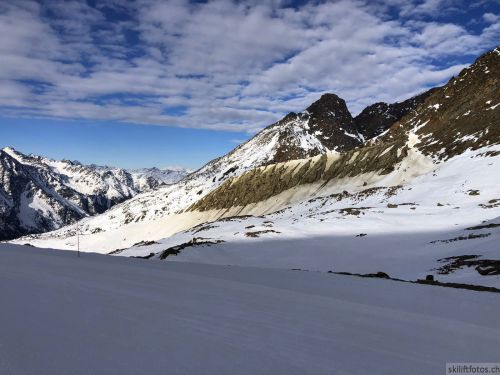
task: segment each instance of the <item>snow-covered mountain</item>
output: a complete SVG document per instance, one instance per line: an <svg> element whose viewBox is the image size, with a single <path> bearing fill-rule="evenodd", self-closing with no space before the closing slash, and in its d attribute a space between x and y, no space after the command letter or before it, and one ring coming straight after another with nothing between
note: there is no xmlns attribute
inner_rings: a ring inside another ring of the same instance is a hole
<svg viewBox="0 0 500 375"><path fill-rule="evenodd" d="M382 134L358 148L334 155L319 155L315 157L257 168L226 182L191 206L185 213L198 220L209 222L148 245L140 244L118 253L125 255L164 258L174 255L171 259L224 264L239 264L362 273L386 272L395 277L413 280L432 273L441 279L500 287L500 173L500 47L484 55L441 88L434 90L421 105Z"/></svg>
<svg viewBox="0 0 500 375"><path fill-rule="evenodd" d="M412 100L394 105L376 105L353 119L345 108L345 103L335 95L326 95L302 113L290 114L220 159L216 159L177 184L139 195L98 216L80 221L84 236L80 244L84 250L163 259L183 259L214 263L324 269L353 272L387 271L398 277L415 279L429 273L441 274L440 266L457 270L450 277L477 283L500 285L495 250L499 242L500 186L500 76L500 47L484 55L444 86L430 91ZM30 243L36 246L73 249L75 245L75 227L69 227L34 238L22 238L17 243ZM464 263L471 272L462 273ZM487 274L486 282L478 270ZM336 243L343 245L333 252ZM466 254L475 256L464 261ZM373 138L363 142L365 136Z"/></svg>
<svg viewBox="0 0 500 375"><path fill-rule="evenodd" d="M183 178L187 172L183 170L160 170L155 168L129 171L113 167L86 166L74 161L63 160L59 161L33 155L26 155L9 147L0 150L0 237L3 240L30 233L39 233L55 229L90 215L100 214L116 204L128 199L143 191L147 191L162 185L176 182Z"/></svg>
<svg viewBox="0 0 500 375"><path fill-rule="evenodd" d="M133 187L138 193L152 190L164 185L170 185L178 182L188 175L192 170L180 167L174 167L162 169L155 167L149 168L129 169L113 168L115 167L91 165L90 167L95 170L104 173L110 172L115 175L122 175L120 174L130 175L132 179L132 183Z"/></svg>
<svg viewBox="0 0 500 375"><path fill-rule="evenodd" d="M115 231L123 241L123 246L130 246L136 238L171 234L186 224L181 220L166 224L175 215L188 207L229 179L256 168L280 162L305 158L323 154L336 154L350 150L362 145L365 139L362 133L357 131L355 118L351 116L344 100L333 94L326 94L301 113L290 113L281 120L267 127L252 138L223 157L213 160L178 183L163 187L139 195L96 217L84 219L81 223L80 230L87 236L96 235L100 236ZM409 100L402 110L393 111L392 118L374 131L370 126L371 132L364 132L371 137L378 135L403 116L416 108L420 100ZM71 238L75 232L75 227L66 227L46 237ZM66 243L60 246L73 246Z"/></svg>
<svg viewBox="0 0 500 375"><path fill-rule="evenodd" d="M232 180L226 182L193 205L192 210L227 209L259 202L301 185L320 182L325 186L331 184L338 187L345 183L350 186L355 186L364 178L359 188L372 184L379 179L385 179L393 172L397 174L396 182L410 182L412 177L422 175L444 162L469 151L485 148L496 148L500 143L500 89L500 47L481 57L471 66L452 79L444 86L425 94L426 98L418 107L416 111L411 111L384 132L368 141L363 146L333 155L326 154L299 162L277 164L270 167L257 168ZM489 150L486 154L477 156L489 158L498 156L495 150ZM467 176L465 169L463 175Z"/></svg>

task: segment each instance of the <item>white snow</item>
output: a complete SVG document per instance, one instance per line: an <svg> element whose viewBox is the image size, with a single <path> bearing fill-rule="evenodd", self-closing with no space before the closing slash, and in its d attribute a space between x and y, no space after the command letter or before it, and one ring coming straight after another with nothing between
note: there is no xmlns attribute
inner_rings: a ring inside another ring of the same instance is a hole
<svg viewBox="0 0 500 375"><path fill-rule="evenodd" d="M390 151L394 146L391 146L389 147L380 154L379 157L383 156L384 155Z"/></svg>
<svg viewBox="0 0 500 375"><path fill-rule="evenodd" d="M344 134L349 137L353 138L360 139L360 138L359 134L354 134L350 133L345 130L344 129Z"/></svg>
<svg viewBox="0 0 500 375"><path fill-rule="evenodd" d="M13 158L22 163L23 161L23 155L19 153L14 149L11 147L6 147L2 148L2 150Z"/></svg>
<svg viewBox="0 0 500 375"><path fill-rule="evenodd" d="M465 229L485 222L500 223L500 205L488 203L500 198L498 187L500 183L497 171L500 167L500 157L485 157L484 152L499 150L497 146L471 151L437 164L414 148L419 142L418 136L410 133L408 155L394 171L386 175L374 173L342 179L334 179L325 185L321 182L296 187L257 204L218 211L177 213L158 220L132 222L116 230L82 235L79 240L83 251L107 252L125 248L119 255L126 256L145 256L152 252L158 254L167 248L187 242L196 237L226 241L217 245L185 248L178 256L170 256L166 260L283 268L302 268L325 271L329 270L366 273L384 271L395 277L412 280L434 273L442 280L500 287L500 276L482 276L472 267L446 275L437 275L436 268L443 265L437 260L445 257L475 254L485 259L499 259L500 228L471 231ZM36 246L75 249L77 240L68 228L61 236L49 235L34 239L22 238L17 243L30 243ZM200 232L187 228L233 215L252 215L256 217L217 221ZM461 241L430 243L472 234L491 234L487 237ZM295 173L309 159L304 159L283 164L291 173ZM386 186L370 196L355 195L366 189ZM246 236L247 231L275 230L265 233L256 238ZM328 196L348 190L351 196L337 200ZM364 208L356 215L341 213L344 208ZM130 246L143 240L159 242L149 246ZM107 218L102 215L95 225L107 228ZM327 167L338 158L338 154L330 154L328 158ZM390 187L402 185L389 195ZM479 196L469 194L479 188ZM365 237L355 237L365 232ZM391 209L388 204L398 205ZM246 229L253 224L255 229ZM319 160L319 155L312 162Z"/></svg>
<svg viewBox="0 0 500 375"><path fill-rule="evenodd" d="M33 204L33 197L28 196L28 192L23 192L20 196L20 201L18 217L20 221L22 226L26 228L37 228L36 216L36 212L32 209L36 209L36 205Z"/></svg>
<svg viewBox="0 0 500 375"><path fill-rule="evenodd" d="M5 302L0 310L0 373L21 375L42 374L208 374L227 375L252 374L350 374L354 375L402 373L419 375L444 373L446 362L496 362L500 343L500 300L496 294L322 273L148 261L84 254L79 258L72 252L54 251L0 244L0 294Z"/></svg>
<svg viewBox="0 0 500 375"><path fill-rule="evenodd" d="M255 217L216 221L208 224L199 232L197 227L159 241L155 245L133 247L118 254L124 256L143 256L152 253L160 254L164 249L187 242L197 237L225 242L215 245L184 248L179 255L167 257L171 261L192 261L206 263L285 268L298 268L326 271L330 270L360 273L386 272L395 277L412 280L434 274L441 280L500 287L500 276L482 276L472 267L446 275L438 275L436 269L443 265L438 259L475 253L485 259L499 259L500 228L466 230L483 222L500 224L500 206L493 203L497 198L500 202L498 169L500 165L500 157L480 157L487 150L499 150L495 147L467 152L436 166L412 147L409 152L411 157L404 159L399 168L386 176L366 175L344 180L337 180L322 186L321 182L291 189L260 203L221 211L198 213L205 216L197 222L213 220L221 216L250 215ZM402 185L391 193L388 187L366 196L355 193L376 186L391 186ZM471 234L486 234L488 237L447 242L438 242ZM340 193L346 189L352 195L338 200L328 196L333 193ZM245 233L272 229L256 238L248 237ZM346 209L361 209L358 214L342 213ZM409 145L418 143L417 137L412 134ZM39 242L34 244L51 246L51 242ZM196 217L196 212L191 212L188 221ZM479 196L469 194L479 188ZM366 232L365 237L355 237Z"/></svg>
<svg viewBox="0 0 500 375"><path fill-rule="evenodd" d="M430 120L427 120L422 123L421 122L420 118L417 123L416 123L411 131L411 132L415 133L420 129L422 128L429 123Z"/></svg>

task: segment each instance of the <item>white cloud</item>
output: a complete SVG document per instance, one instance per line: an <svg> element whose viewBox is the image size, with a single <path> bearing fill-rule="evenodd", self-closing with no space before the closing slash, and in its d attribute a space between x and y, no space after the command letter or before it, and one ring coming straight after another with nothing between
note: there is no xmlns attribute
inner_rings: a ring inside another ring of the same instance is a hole
<svg viewBox="0 0 500 375"><path fill-rule="evenodd" d="M164 1L156 0L112 0L93 8L82 1L52 1L42 5L36 2L11 0L0 3L0 33L9 37L0 38L0 81L0 108L4 115L120 121L147 124L227 130L255 131L278 119L286 112L302 110L326 91L335 92L346 99L351 110L356 113L371 102L400 100L446 80L464 66L453 61L466 55L473 56L495 45L500 35L499 24L492 13L485 13L482 18L489 23L479 34L470 32L465 26L439 21L438 15L457 11L460 1L442 0L416 0L410 3L402 0L312 2L296 8L287 7L287 1L268 2L219 0L194 4L181 0ZM183 114L170 114L169 107L185 107ZM110 9L122 17L109 19ZM400 18L391 16L395 9ZM451 61L440 65L439 60Z"/></svg>
<svg viewBox="0 0 500 375"><path fill-rule="evenodd" d="M483 15L483 19L487 22L491 23L495 23L499 21L500 20L500 16L496 14L490 13L486 13L484 14Z"/></svg>

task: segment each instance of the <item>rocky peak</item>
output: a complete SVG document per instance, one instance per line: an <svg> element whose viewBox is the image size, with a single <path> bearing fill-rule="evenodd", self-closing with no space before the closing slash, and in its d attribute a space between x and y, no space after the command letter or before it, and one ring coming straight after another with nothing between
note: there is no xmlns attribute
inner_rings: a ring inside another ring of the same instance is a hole
<svg viewBox="0 0 500 375"><path fill-rule="evenodd" d="M335 94L329 93L323 95L303 112L299 113L290 112L281 120L267 128L267 130L274 129L279 132L278 146L271 163L303 158L313 156L330 151L343 151L351 149L362 144L362 139L356 130L353 119L344 100Z"/></svg>
<svg viewBox="0 0 500 375"><path fill-rule="evenodd" d="M13 158L17 158L24 156L12 147L5 147L1 149L0 148L0 152L1 152L8 155Z"/></svg>
<svg viewBox="0 0 500 375"><path fill-rule="evenodd" d="M352 118L352 117L347 107L345 100L344 100L335 94L331 93L326 93L321 96L317 101L313 103L308 107L306 111L313 117L318 116L322 116L325 114L335 113L339 117Z"/></svg>
<svg viewBox="0 0 500 375"><path fill-rule="evenodd" d="M432 89L404 101L391 104L380 102L376 103L365 108L359 115L354 118L357 130L362 134L365 139L370 139L377 136L387 130L392 125L410 113L415 111L417 107L425 101L436 89Z"/></svg>

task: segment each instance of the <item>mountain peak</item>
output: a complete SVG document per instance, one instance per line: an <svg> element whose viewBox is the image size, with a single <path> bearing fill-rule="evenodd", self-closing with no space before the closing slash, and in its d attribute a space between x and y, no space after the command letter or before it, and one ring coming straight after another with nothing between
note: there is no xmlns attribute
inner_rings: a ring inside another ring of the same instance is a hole
<svg viewBox="0 0 500 375"><path fill-rule="evenodd" d="M310 105L306 110L311 114L315 114L319 112L330 112L339 111L344 114L350 114L347 108L346 102L341 98L337 95L332 93L327 93L322 95L319 99Z"/></svg>
<svg viewBox="0 0 500 375"><path fill-rule="evenodd" d="M4 147L0 150L2 151L9 154L18 154L18 151L14 149L14 148L10 146L5 146L7 147Z"/></svg>
<svg viewBox="0 0 500 375"><path fill-rule="evenodd" d="M370 139L377 136L385 131L394 123L410 113L415 111L418 106L425 102L425 100L437 89L431 89L427 91L401 102L398 102L390 104L383 102L377 102L365 108L359 115L354 118L357 130L362 134L365 139Z"/></svg>
<svg viewBox="0 0 500 375"><path fill-rule="evenodd" d="M477 62L485 59L496 58L500 57L500 46L497 46L497 47L489 51L488 51L479 57L476 61Z"/></svg>
<svg viewBox="0 0 500 375"><path fill-rule="evenodd" d="M1 151L6 154L10 157L19 161L25 157L26 156L12 147L8 146L3 148L0 151Z"/></svg>

